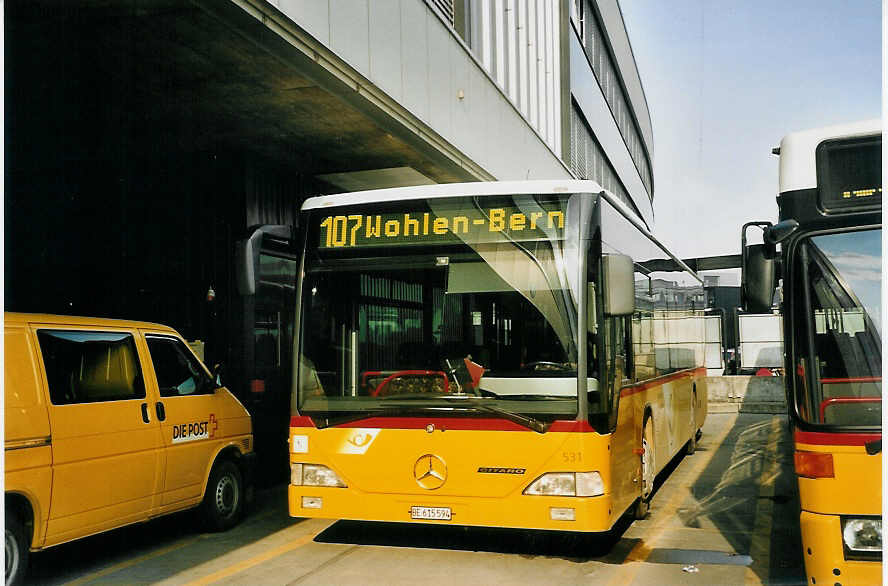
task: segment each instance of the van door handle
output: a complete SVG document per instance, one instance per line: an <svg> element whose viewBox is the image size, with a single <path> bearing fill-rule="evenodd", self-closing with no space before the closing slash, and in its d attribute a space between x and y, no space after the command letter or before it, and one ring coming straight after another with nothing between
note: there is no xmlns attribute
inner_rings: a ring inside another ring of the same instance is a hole
<svg viewBox="0 0 888 586"><path fill-rule="evenodd" d="M165 411L164 404L161 402L157 402L156 405L156 411L159 421L164 421L165 419Z"/></svg>
<svg viewBox="0 0 888 586"><path fill-rule="evenodd" d="M149 423L150 422L147 403L142 403L141 406L142 418L145 423Z"/></svg>

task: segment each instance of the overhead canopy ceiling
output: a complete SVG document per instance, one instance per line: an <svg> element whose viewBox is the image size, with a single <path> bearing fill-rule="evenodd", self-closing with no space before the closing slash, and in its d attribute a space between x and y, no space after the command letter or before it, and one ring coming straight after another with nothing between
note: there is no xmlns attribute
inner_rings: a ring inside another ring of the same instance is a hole
<svg viewBox="0 0 888 586"><path fill-rule="evenodd" d="M233 3L215 2L81 0L67 3L14 1L6 3L6 115L7 157L13 163L45 157L48 146L68 159L113 157L122 147L145 156L159 152L245 151L299 173L337 178L340 186L359 180L361 188L386 186L386 181L403 181L408 177L426 177L426 181L449 182L472 179L467 171L422 144L370 104L363 105L352 90L330 78L326 72ZM360 174L350 181L347 174L386 169L407 171ZM331 183L331 192L343 190Z"/></svg>

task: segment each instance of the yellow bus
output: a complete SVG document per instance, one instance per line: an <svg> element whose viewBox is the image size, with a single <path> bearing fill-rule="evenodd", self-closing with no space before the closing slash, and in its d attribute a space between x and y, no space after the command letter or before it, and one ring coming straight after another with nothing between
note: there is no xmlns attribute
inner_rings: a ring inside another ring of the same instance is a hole
<svg viewBox="0 0 888 586"><path fill-rule="evenodd" d="M779 224L765 227L765 244L744 248L747 306L771 305L775 259L781 258L787 394L795 447L794 461L801 505L800 519L804 560L809 584L877 584L882 578L881 493L881 369L881 123L880 119L795 133L785 137L776 151L780 157ZM773 245L782 247L778 256Z"/></svg>
<svg viewBox="0 0 888 586"><path fill-rule="evenodd" d="M683 449L693 451L707 412L704 376L704 293L700 278L652 237L632 208L591 181L528 181L421 186L318 197L306 200L300 222L306 234L297 297L290 448L289 512L290 516L590 532L607 532L630 507L639 517L647 513L656 475Z"/></svg>

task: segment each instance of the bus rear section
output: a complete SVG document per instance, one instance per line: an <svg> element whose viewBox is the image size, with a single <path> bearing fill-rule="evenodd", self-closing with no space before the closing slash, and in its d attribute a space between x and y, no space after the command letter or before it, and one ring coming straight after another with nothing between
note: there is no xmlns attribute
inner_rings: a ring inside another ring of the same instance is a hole
<svg viewBox="0 0 888 586"><path fill-rule="evenodd" d="M633 223L590 182L582 183L593 190L505 191L503 186L439 186L437 196L411 197L412 190L390 190L395 193L327 197L303 214L308 227L299 296L290 441L289 511L292 516L601 532L608 530L636 501L648 505L654 475L697 434L705 415L705 389L697 390L704 351L699 281ZM496 192L469 196L460 190L500 189Z"/></svg>

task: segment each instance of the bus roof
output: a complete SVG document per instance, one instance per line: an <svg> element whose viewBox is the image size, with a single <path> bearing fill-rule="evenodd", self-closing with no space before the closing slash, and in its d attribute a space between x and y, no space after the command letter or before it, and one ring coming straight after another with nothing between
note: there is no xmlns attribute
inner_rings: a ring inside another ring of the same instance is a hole
<svg viewBox="0 0 888 586"><path fill-rule="evenodd" d="M787 134L780 143L779 183L779 193L816 188L817 181L815 153L818 145L827 139L850 138L880 134L882 126L880 118L824 127Z"/></svg>
<svg viewBox="0 0 888 586"><path fill-rule="evenodd" d="M302 205L302 210L372 203L460 196L510 195L522 193L539 194L580 193L599 193L605 190L596 182L588 180L527 180L437 184L361 191L308 198ZM612 195L610 199L617 200Z"/></svg>

